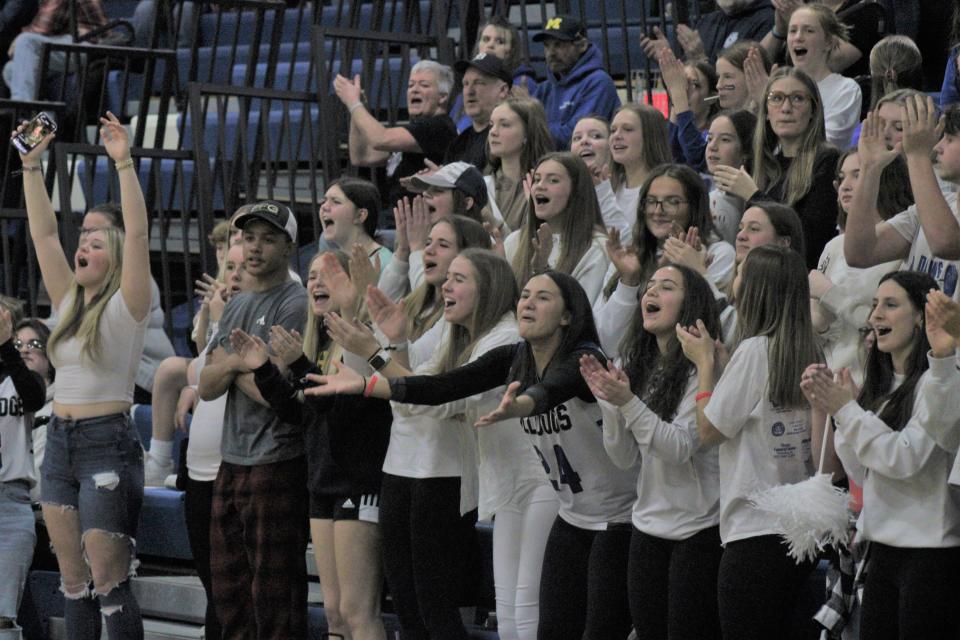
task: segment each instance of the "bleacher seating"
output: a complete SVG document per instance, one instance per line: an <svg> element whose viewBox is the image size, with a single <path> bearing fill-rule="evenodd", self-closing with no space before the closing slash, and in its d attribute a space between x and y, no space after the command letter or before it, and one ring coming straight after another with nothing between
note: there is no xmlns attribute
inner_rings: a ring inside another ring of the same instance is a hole
<svg viewBox="0 0 960 640"><path fill-rule="evenodd" d="M239 201L273 194L287 179L297 212L314 218L323 183L349 170L343 149L345 112L328 86L317 86L320 78L328 85L332 74L361 75L371 108L401 119L409 68L423 56L443 58L448 51L437 42L421 47L401 43L402 35L431 36L448 33L432 23L438 0L361 0L351 9L343 1L328 5L308 0L293 8L255 1L259 10L237 10L238 0L198 15L189 46L176 48L169 56L177 127L177 152L192 154L189 159L143 158L138 167L142 183L152 184L158 202L150 208L192 221L203 219L205 229L211 229L214 217L229 214ZM667 26L662 2L572 0L563 4L586 19L589 40L600 46L612 76L630 92L631 71L651 69L639 42L654 24ZM157 567L168 561L180 571L191 556L183 523L183 494L175 489L148 488L145 493L137 542L140 555ZM134 69L110 69L105 80L107 104L116 113L140 114L140 123L167 112L159 102L168 69L162 62L156 65L152 83ZM74 169L57 177L75 187L85 205L106 200L113 194L107 158L80 156ZM191 305L182 301L192 296L187 278L162 278L161 287L177 354L190 354ZM63 616L56 574L35 571L30 580L30 604L50 617ZM484 605L493 608L492 525L480 524L478 528L484 555L484 574L479 577ZM316 39L316 27L366 30L380 37L378 52L355 42L352 49L337 37ZM527 36L539 32L548 14L547 5L501 2L508 11L525 11ZM138 406L134 420L145 447L149 445L152 411L149 406ZM804 613L822 600L824 565L811 578ZM106 0L109 18L129 18L138 0ZM462 40L457 26L466 14L464 0L449 3L447 28ZM326 624L321 606L310 606L311 637L319 637ZM316 222L301 225L301 242L309 256L318 232ZM543 44L528 40L529 56L543 76ZM497 634L474 625L470 637L493 640ZM96 142L96 133L81 128L77 142ZM241 173L230 191L226 186L239 164ZM812 627L800 620L797 628L811 633L797 637L812 637ZM387 615L388 632L399 629L394 617ZM199 184L210 191L208 202L199 197ZM183 254L200 255L186 240ZM160 135L153 141L159 151L165 147ZM183 438L177 431L174 460ZM282 14L282 24L276 29L275 17ZM192 260L184 258L188 275Z"/></svg>

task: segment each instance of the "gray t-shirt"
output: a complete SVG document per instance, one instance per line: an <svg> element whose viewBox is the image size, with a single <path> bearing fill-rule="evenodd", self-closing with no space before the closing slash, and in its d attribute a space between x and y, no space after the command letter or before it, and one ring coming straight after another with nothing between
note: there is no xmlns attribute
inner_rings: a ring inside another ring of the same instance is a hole
<svg viewBox="0 0 960 640"><path fill-rule="evenodd" d="M282 422L273 410L255 402L233 385L228 390L221 447L223 462L248 466L273 463L305 455L302 427ZM216 341L230 353L229 336L233 329L239 328L268 342L270 326L279 325L287 329L302 332L307 312L305 288L297 282L289 281L263 292L243 292L233 297L226 306L220 321Z"/></svg>

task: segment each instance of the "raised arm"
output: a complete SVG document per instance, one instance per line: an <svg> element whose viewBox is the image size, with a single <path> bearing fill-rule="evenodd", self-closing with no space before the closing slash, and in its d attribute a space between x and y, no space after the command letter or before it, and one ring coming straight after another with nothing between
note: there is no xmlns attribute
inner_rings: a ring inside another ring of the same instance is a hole
<svg viewBox="0 0 960 640"><path fill-rule="evenodd" d="M409 131L401 127L384 127L367 109L362 100L362 92L358 75L352 81L345 77L338 75L334 82L334 89L337 95L350 112L351 122L348 144L351 163L360 166L373 166L382 164L387 161L391 152L398 151L421 152L420 146Z"/></svg>
<svg viewBox="0 0 960 640"><path fill-rule="evenodd" d="M139 179L130 152L129 136L126 129L110 111L101 120L101 137L107 152L116 165L120 185L122 214L125 229L122 272L121 277L121 292L128 309L135 320L142 321L150 311L151 299L151 283L147 212Z"/></svg>
<svg viewBox="0 0 960 640"><path fill-rule="evenodd" d="M903 136L902 143L920 222L932 252L936 257L948 260L960 259L960 225L940 189L931 159L933 152L941 133L942 125L938 126L938 120L933 98L924 96L912 96L902 108Z"/></svg>
<svg viewBox="0 0 960 640"><path fill-rule="evenodd" d="M850 267L865 268L881 263L906 257L909 251L910 243L890 225L882 221L877 207L881 176L885 167L895 159L898 150L887 150L882 133L882 120L876 111L868 114L863 124L858 149L861 166L860 178L854 190L844 236L844 255Z"/></svg>
<svg viewBox="0 0 960 640"><path fill-rule="evenodd" d="M48 135L27 154L20 156L23 166L23 185L30 235L35 247L43 281L53 307L58 307L66 294L73 279L73 273L60 241L56 216L43 177L41 157L55 137L52 133ZM25 129L25 124L15 131L14 135Z"/></svg>

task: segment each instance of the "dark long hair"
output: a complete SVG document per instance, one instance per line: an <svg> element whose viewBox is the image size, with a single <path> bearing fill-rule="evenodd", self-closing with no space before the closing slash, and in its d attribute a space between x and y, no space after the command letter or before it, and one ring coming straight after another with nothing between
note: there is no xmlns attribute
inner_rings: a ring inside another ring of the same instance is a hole
<svg viewBox="0 0 960 640"><path fill-rule="evenodd" d="M666 352L661 354L655 335L643 329L642 311L639 304L633 317L629 332L624 336L620 350L624 360L624 369L630 380L632 391L655 413L663 420L668 421L674 418L687 387L689 378L696 368L684 355L676 335L671 336ZM717 337L721 331L716 301L709 284L701 275L685 266L673 263L664 266L675 269L682 275L684 291L683 302L677 322L685 327L695 325L697 319L702 320L711 336Z"/></svg>
<svg viewBox="0 0 960 640"><path fill-rule="evenodd" d="M640 189L633 233L632 247L640 261L642 268L642 281L646 281L657 268L657 252L660 244L647 226L644 202L654 181L661 177L672 178L681 184L688 207L688 222L684 229L686 231L696 226L704 243L708 245L718 240L714 234L712 217L709 206L709 194L703 181L697 172L686 165L678 164L662 164L651 169ZM616 288L619 281L619 271L610 278L604 289L603 295L608 298Z"/></svg>
<svg viewBox="0 0 960 640"><path fill-rule="evenodd" d="M564 303L564 310L570 316L568 325L561 327L562 337L555 354L547 366L551 366L554 361L577 349L592 348L598 351L600 342L593 315L590 300L578 281L568 274L553 270L547 270L536 274L533 278L542 275L550 278L559 289ZM535 383L537 378L536 365L530 345L525 342L522 347L523 355L515 360L509 375L509 381L521 381L521 391Z"/></svg>
<svg viewBox="0 0 960 640"><path fill-rule="evenodd" d="M906 362L905 380L897 389L891 392L894 376L892 356L879 350L875 342L868 353L865 369L864 383L857 401L863 408L875 412L882 421L893 430L898 431L905 426L913 412L915 391L920 379L929 366L927 355L930 348L925 329L925 310L926 294L932 289L939 289L936 282L928 273L912 271L895 271L882 276L880 283L892 280L904 289L911 304L921 315L921 327L916 331L913 348Z"/></svg>

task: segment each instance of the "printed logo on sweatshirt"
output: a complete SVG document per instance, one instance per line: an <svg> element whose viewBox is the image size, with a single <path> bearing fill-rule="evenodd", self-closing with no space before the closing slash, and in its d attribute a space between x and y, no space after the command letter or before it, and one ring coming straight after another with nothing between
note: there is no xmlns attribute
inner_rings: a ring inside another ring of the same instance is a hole
<svg viewBox="0 0 960 640"><path fill-rule="evenodd" d="M777 437L782 436L785 432L785 425L781 422L777 422L773 424L771 431L772 435L777 436Z"/></svg>
<svg viewBox="0 0 960 640"><path fill-rule="evenodd" d="M8 398L0 398L0 417L12 416L16 417L20 417L24 415L22 401L18 395L15 395Z"/></svg>
<svg viewBox="0 0 960 640"><path fill-rule="evenodd" d="M259 326L265 326L265 315L263 315L254 322Z"/></svg>

